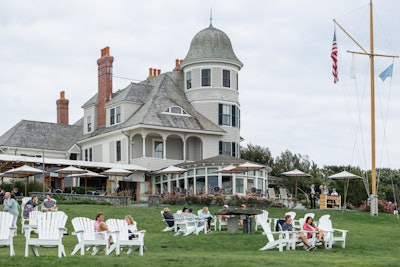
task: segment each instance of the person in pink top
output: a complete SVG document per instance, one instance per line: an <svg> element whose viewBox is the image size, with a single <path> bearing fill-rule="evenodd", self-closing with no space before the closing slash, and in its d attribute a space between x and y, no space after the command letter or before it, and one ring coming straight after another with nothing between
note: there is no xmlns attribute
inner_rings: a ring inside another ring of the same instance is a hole
<svg viewBox="0 0 400 267"><path fill-rule="evenodd" d="M324 248L326 248L325 240L324 239L324 235L323 231L318 228L313 222L313 218L309 216L310 217L307 217L305 222L302 228L303 228L303 230L307 231L307 238L311 238L313 234L312 232L316 232L316 236L321 242Z"/></svg>
<svg viewBox="0 0 400 267"><path fill-rule="evenodd" d="M107 231L108 229L108 227L104 221L104 214L102 213L98 213L94 222L94 228L96 232L100 232Z"/></svg>

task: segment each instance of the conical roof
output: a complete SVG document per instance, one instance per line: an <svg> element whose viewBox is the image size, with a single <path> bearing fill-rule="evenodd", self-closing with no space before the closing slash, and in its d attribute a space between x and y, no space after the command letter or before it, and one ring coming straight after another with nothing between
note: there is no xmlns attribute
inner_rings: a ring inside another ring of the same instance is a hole
<svg viewBox="0 0 400 267"><path fill-rule="evenodd" d="M231 63L237 65L240 69L243 65L242 62L238 59L233 50L231 42L228 36L222 31L210 25L209 27L202 30L196 34L193 38L188 52L186 56L181 65L183 67L188 64L200 61L202 62L207 61L223 61Z"/></svg>

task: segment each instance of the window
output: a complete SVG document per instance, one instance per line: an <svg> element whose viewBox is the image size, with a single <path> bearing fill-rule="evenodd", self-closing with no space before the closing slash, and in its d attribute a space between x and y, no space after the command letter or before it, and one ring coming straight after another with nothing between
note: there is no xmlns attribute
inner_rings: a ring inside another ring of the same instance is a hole
<svg viewBox="0 0 400 267"><path fill-rule="evenodd" d="M189 72L186 72L186 89L191 89L192 87L192 77L191 73L192 75L191 71L187 71Z"/></svg>
<svg viewBox="0 0 400 267"><path fill-rule="evenodd" d="M218 119L218 124L221 125L236 127L240 127L240 112L239 108L235 105L233 105L219 104Z"/></svg>
<svg viewBox="0 0 400 267"><path fill-rule="evenodd" d="M154 158L161 158L162 160L163 156L163 142L161 141L154 141Z"/></svg>
<svg viewBox="0 0 400 267"><path fill-rule="evenodd" d="M230 71L228 70L223 70L223 87L230 87Z"/></svg>
<svg viewBox="0 0 400 267"><path fill-rule="evenodd" d="M187 115L189 116L185 110L178 106L172 106L168 108L164 113L168 113L180 115Z"/></svg>
<svg viewBox="0 0 400 267"><path fill-rule="evenodd" d="M116 144L116 161L119 162L121 161L121 141L117 141Z"/></svg>
<svg viewBox="0 0 400 267"><path fill-rule="evenodd" d="M85 161L91 161L93 160L92 153L92 148L87 148L89 149L85 149Z"/></svg>
<svg viewBox="0 0 400 267"><path fill-rule="evenodd" d="M119 106L115 108L116 112L115 111L116 115L116 123L120 123L121 121L121 107Z"/></svg>
<svg viewBox="0 0 400 267"><path fill-rule="evenodd" d="M228 155L234 157L238 154L237 151L236 143L234 142L229 142L219 141L219 154L222 155Z"/></svg>
<svg viewBox="0 0 400 267"><path fill-rule="evenodd" d="M115 123L115 109L111 109L110 112L110 125L114 125Z"/></svg>
<svg viewBox="0 0 400 267"><path fill-rule="evenodd" d="M92 121L91 116L87 116L87 132L91 132L92 130Z"/></svg>
<svg viewBox="0 0 400 267"><path fill-rule="evenodd" d="M211 69L202 69L202 76L201 78L202 82L202 86L210 86L211 84Z"/></svg>

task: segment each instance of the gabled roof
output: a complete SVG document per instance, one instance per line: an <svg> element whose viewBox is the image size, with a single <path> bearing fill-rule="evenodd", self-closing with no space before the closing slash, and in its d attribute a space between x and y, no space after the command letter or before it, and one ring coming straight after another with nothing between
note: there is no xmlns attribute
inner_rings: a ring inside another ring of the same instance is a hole
<svg viewBox="0 0 400 267"><path fill-rule="evenodd" d="M22 120L0 137L0 146L11 147L16 147L38 149L44 148L48 150L67 151L82 135L82 125L65 125L56 123L42 122L36 121Z"/></svg>
<svg viewBox="0 0 400 267"><path fill-rule="evenodd" d="M137 111L128 118L123 123L108 127L101 127L89 134L83 138L96 136L119 129L122 129L138 125L153 127L161 127L181 129L205 131L224 133L224 130L194 109L189 102L180 85L183 85L183 74L180 72L169 72L156 76L150 77L146 80L138 84L132 83L127 87L114 93L112 98L106 105L112 105L128 101L141 104ZM171 106L178 106L184 109L187 113L186 115L170 114L164 112ZM84 106L93 104L93 96L90 101L86 102Z"/></svg>

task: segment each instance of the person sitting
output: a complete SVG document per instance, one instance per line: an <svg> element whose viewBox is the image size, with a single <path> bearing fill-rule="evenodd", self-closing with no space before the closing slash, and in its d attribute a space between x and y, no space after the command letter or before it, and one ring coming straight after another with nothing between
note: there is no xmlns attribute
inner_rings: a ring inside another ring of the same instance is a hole
<svg viewBox="0 0 400 267"><path fill-rule="evenodd" d="M41 208L43 212L54 211L58 210L57 209L56 200L54 200L51 196L51 194L47 193L46 192L46 197L42 204Z"/></svg>
<svg viewBox="0 0 400 267"><path fill-rule="evenodd" d="M230 216L228 215L220 215L220 218L221 220L226 222ZM223 207L223 211L225 211L229 209L229 207L226 203Z"/></svg>
<svg viewBox="0 0 400 267"><path fill-rule="evenodd" d="M163 209L163 216L166 222L169 227L173 227L174 225L174 218L172 214L170 214L170 209L166 207L166 208Z"/></svg>
<svg viewBox="0 0 400 267"><path fill-rule="evenodd" d="M133 240L131 239L135 238L135 233L139 232L138 231L136 222L134 220L131 215L126 215L125 217L125 221L126 221L128 226L129 240Z"/></svg>
<svg viewBox="0 0 400 267"><path fill-rule="evenodd" d="M26 204L24 206L23 213L23 217L24 219L28 219L29 217L29 213L34 210L35 210L38 205L38 201L39 201L37 196L36 195L32 195L30 200L28 200Z"/></svg>
<svg viewBox="0 0 400 267"><path fill-rule="evenodd" d="M239 225L242 226L243 226L243 219L242 218L245 216L239 216L242 217L240 220L239 218ZM242 204L241 207L241 209L246 209L246 205L244 204Z"/></svg>
<svg viewBox="0 0 400 267"><path fill-rule="evenodd" d="M313 234L313 232L316 232L316 236L321 242L323 247L326 248L325 240L324 239L324 235L323 231L318 228L313 222L313 218L309 216L310 217L307 217L305 222L302 228L303 228L303 230L307 231L307 238L312 238Z"/></svg>
<svg viewBox="0 0 400 267"><path fill-rule="evenodd" d="M19 191L18 187L14 187L11 193L14 193L15 196L23 196L23 194Z"/></svg>
<svg viewBox="0 0 400 267"><path fill-rule="evenodd" d="M213 217L209 211L208 207L203 207L203 208L199 215L200 218L205 220L207 221L206 226L207 233L211 233L211 221L213 218Z"/></svg>
<svg viewBox="0 0 400 267"><path fill-rule="evenodd" d="M298 232L294 233L290 233L290 235L295 234L296 234L296 237L300 239L305 246L307 251L314 250L317 248L313 247L310 245L306 236ZM285 221L282 225L282 231L286 231L293 232L292 220L291 215L290 216L289 214L285 216Z"/></svg>
<svg viewBox="0 0 400 267"><path fill-rule="evenodd" d="M333 188L331 194L331 196L338 196L338 194L335 188Z"/></svg>

